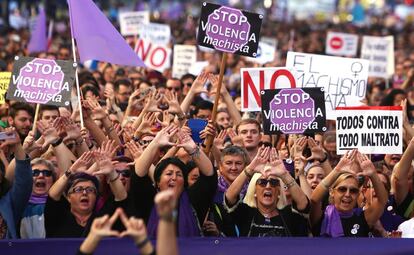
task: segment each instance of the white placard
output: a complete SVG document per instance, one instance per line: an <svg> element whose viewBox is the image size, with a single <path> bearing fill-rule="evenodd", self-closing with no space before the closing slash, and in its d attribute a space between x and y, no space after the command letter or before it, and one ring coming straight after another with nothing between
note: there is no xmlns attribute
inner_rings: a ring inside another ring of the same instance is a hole
<svg viewBox="0 0 414 255"><path fill-rule="evenodd" d="M139 27L138 32L140 38L146 40L151 41L153 44L162 45L164 46L169 44L171 36L171 31L170 26L165 24L149 23L150 24L143 25Z"/></svg>
<svg viewBox="0 0 414 255"><path fill-rule="evenodd" d="M189 73L194 75L197 76L201 73L203 69L209 65L209 62L207 61L197 61L199 62L195 62L191 67L190 66Z"/></svg>
<svg viewBox="0 0 414 255"><path fill-rule="evenodd" d="M197 51L196 46L190 45L176 45L174 46L173 55L173 63L172 76L180 79L184 74L188 73L190 68L196 61L197 55Z"/></svg>
<svg viewBox="0 0 414 255"><path fill-rule="evenodd" d="M245 112L257 111L261 111L261 97L260 92L265 89L286 88L292 88L296 87L295 75L293 74L291 69L286 68L282 67L269 67L267 68L241 68L241 93L242 103L241 110Z"/></svg>
<svg viewBox="0 0 414 255"><path fill-rule="evenodd" d="M358 45L358 36L353 34L340 33L336 32L328 32L326 42L326 54L338 56L346 56L355 57L357 53Z"/></svg>
<svg viewBox="0 0 414 255"><path fill-rule="evenodd" d="M261 38L258 47L256 58L248 58L249 61L255 62L260 64L264 64L269 62L273 62L275 58L275 56L277 45L277 40L272 38Z"/></svg>
<svg viewBox="0 0 414 255"><path fill-rule="evenodd" d="M137 35L139 31L139 27L143 24L149 24L149 12L147 11L140 11L138 12L123 12L119 14L119 18L121 34L125 36Z"/></svg>
<svg viewBox="0 0 414 255"><path fill-rule="evenodd" d="M337 155L345 154L345 152L356 148L362 153L367 154L402 154L403 141L402 126L402 108L398 106L396 107L361 107L339 108L337 110L336 135Z"/></svg>
<svg viewBox="0 0 414 255"><path fill-rule="evenodd" d="M162 72L167 68L171 67L171 49L163 45L156 45L149 41L142 39L138 39L135 49L135 51L140 58L144 61L146 66L152 69Z"/></svg>
<svg viewBox="0 0 414 255"><path fill-rule="evenodd" d="M361 51L361 58L368 60L370 64L369 71L369 77L381 77L386 79L390 77L394 72L394 40L393 36L382 37L364 36L363 39Z"/></svg>
<svg viewBox="0 0 414 255"><path fill-rule="evenodd" d="M364 99L366 93L368 73L369 62L363 59L345 58L311 54L292 52L288 52L286 64L286 68L293 68L296 72L296 83L297 87L322 87L325 91L325 98L327 119L335 119L334 111L336 107L357 106L361 105L360 101Z"/></svg>

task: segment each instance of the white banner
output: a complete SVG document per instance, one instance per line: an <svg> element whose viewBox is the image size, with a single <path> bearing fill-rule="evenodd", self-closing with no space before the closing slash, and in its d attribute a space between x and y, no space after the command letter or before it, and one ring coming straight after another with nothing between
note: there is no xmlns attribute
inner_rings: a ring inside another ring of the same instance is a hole
<svg viewBox="0 0 414 255"><path fill-rule="evenodd" d="M282 67L271 67L267 68L241 68L241 91L242 105L241 110L249 112L252 111L261 111L261 97L260 92L265 89L294 88L296 87L295 77L291 69Z"/></svg>
<svg viewBox="0 0 414 255"><path fill-rule="evenodd" d="M340 33L336 32L328 32L326 42L326 54L338 56L346 56L355 57L357 53L358 43L358 36L353 34Z"/></svg>
<svg viewBox="0 0 414 255"><path fill-rule="evenodd" d="M149 11L141 11L137 12L123 12L119 14L119 18L121 34L125 36L137 35L139 31L139 27L143 24L149 24Z"/></svg>
<svg viewBox="0 0 414 255"><path fill-rule="evenodd" d="M165 46L161 45L156 45L149 41L142 39L138 39L135 49L138 56L144 61L146 66L157 71L162 72L167 68L171 67L171 49Z"/></svg>
<svg viewBox="0 0 414 255"><path fill-rule="evenodd" d="M361 107L337 108L336 136L337 154L342 156L347 151L357 148L361 153L368 154L402 154L403 141L402 126L402 108L398 106L394 107Z"/></svg>
<svg viewBox="0 0 414 255"><path fill-rule="evenodd" d="M335 119L334 111L336 107L359 106L365 97L367 85L368 71L369 64L367 60L351 58L345 58L293 52L288 52L286 64L286 68L293 68L296 72L296 81L297 87L322 87L325 91L325 98L327 119Z"/></svg>
<svg viewBox="0 0 414 255"><path fill-rule="evenodd" d="M259 43L256 58L246 58L250 61L258 63L263 65L264 64L269 62L273 62L275 58L275 55L277 47L277 40L272 38L261 38L260 42Z"/></svg>
<svg viewBox="0 0 414 255"><path fill-rule="evenodd" d="M154 44L161 45L165 46L169 44L171 36L171 33L170 26L165 24L150 23L148 24L139 26L138 33L140 38L142 39L151 41Z"/></svg>
<svg viewBox="0 0 414 255"><path fill-rule="evenodd" d="M361 51L361 58L364 59L369 60L369 77L381 77L387 79L394 73L394 41L393 36L382 37L364 36L363 39Z"/></svg>
<svg viewBox="0 0 414 255"><path fill-rule="evenodd" d="M174 46L173 55L173 63L172 76L179 79L185 74L189 72L190 67L196 62L197 55L197 51L196 46L190 45L176 45Z"/></svg>

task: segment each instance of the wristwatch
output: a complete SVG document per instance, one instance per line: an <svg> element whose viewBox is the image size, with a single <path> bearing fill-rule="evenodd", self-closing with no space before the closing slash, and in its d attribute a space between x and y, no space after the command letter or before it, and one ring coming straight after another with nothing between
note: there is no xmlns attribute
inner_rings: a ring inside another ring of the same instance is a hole
<svg viewBox="0 0 414 255"><path fill-rule="evenodd" d="M69 170L71 169L67 169L64 174L65 174L65 175L68 179L72 174L73 173Z"/></svg>

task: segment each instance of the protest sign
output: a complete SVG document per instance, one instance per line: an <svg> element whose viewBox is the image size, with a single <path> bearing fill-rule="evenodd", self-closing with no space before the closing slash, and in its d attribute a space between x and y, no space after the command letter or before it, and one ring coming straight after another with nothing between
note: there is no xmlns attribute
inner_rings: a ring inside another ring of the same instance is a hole
<svg viewBox="0 0 414 255"><path fill-rule="evenodd" d="M250 61L255 62L260 64L264 64L269 62L273 62L275 58L277 45L277 40L272 38L267 38L267 40L262 40L265 38L261 38L258 48L256 58L249 58Z"/></svg>
<svg viewBox="0 0 414 255"><path fill-rule="evenodd" d="M394 41L393 36L382 37L364 36L363 39L361 51L361 58L369 61L369 71L368 75L371 77L379 77L387 79L394 73Z"/></svg>
<svg viewBox="0 0 414 255"><path fill-rule="evenodd" d="M10 82L11 74L11 72L0 72L0 104L4 104L5 103L5 99L4 96L7 90L8 86Z"/></svg>
<svg viewBox="0 0 414 255"><path fill-rule="evenodd" d="M45 59L26 57L17 57L13 67L12 75L7 93L7 99L25 102L61 106L69 106L71 97L71 88L75 78L75 67L73 62L69 61Z"/></svg>
<svg viewBox="0 0 414 255"><path fill-rule="evenodd" d="M171 31L170 26L165 24L150 23L148 24L143 24L138 27L138 32L140 40L141 39L143 39L157 45L166 46L170 43L171 33Z"/></svg>
<svg viewBox="0 0 414 255"><path fill-rule="evenodd" d="M209 65L209 62L207 61L196 61L189 69L189 73L194 75L197 76Z"/></svg>
<svg viewBox="0 0 414 255"><path fill-rule="evenodd" d="M197 55L197 51L196 46L190 45L175 45L174 47L173 58L173 63L172 76L180 79L184 74L188 73L190 68L196 61Z"/></svg>
<svg viewBox="0 0 414 255"><path fill-rule="evenodd" d="M119 18L121 34L124 36L138 35L139 31L139 27L143 24L148 24L149 22L149 12L147 11L140 11L136 12L123 12L119 14Z"/></svg>
<svg viewBox="0 0 414 255"><path fill-rule="evenodd" d="M135 51L138 55L144 62L146 66L155 70L162 72L171 65L170 60L171 53L171 49L165 46L161 45L157 45L147 40L142 39L138 39L135 49Z"/></svg>
<svg viewBox="0 0 414 255"><path fill-rule="evenodd" d="M335 119L334 111L336 107L356 106L361 105L360 101L364 99L366 93L368 73L368 68L369 64L367 60L351 58L346 58L309 54L293 52L288 52L286 64L286 68L292 68L296 70L295 76L297 87L301 87L305 88L312 87L324 87L327 119Z"/></svg>
<svg viewBox="0 0 414 255"><path fill-rule="evenodd" d="M296 88L292 89L285 89L265 90L261 91L263 126L264 134L312 134L316 132L322 132L326 131L326 126L325 109L323 88Z"/></svg>
<svg viewBox="0 0 414 255"><path fill-rule="evenodd" d="M199 45L215 49L220 51L253 57L256 57L259 39L260 30L263 16L258 14L248 12L224 6L204 2L202 7L197 38Z"/></svg>
<svg viewBox="0 0 414 255"><path fill-rule="evenodd" d="M242 111L261 111L261 104L260 91L265 89L286 88L296 88L296 83L295 78L290 69L286 68L276 67L272 67L268 68L241 68L241 85Z"/></svg>
<svg viewBox="0 0 414 255"><path fill-rule="evenodd" d="M346 151L356 148L362 153L369 154L402 154L403 141L402 126L402 108L399 106L370 107L366 106L360 107L339 107L336 111L337 118L336 129L336 135L337 155L345 154Z"/></svg>
<svg viewBox="0 0 414 255"><path fill-rule="evenodd" d="M328 32L326 42L326 54L338 56L349 56L353 57L356 56L357 52L358 44L358 36L353 34L340 33L336 32Z"/></svg>

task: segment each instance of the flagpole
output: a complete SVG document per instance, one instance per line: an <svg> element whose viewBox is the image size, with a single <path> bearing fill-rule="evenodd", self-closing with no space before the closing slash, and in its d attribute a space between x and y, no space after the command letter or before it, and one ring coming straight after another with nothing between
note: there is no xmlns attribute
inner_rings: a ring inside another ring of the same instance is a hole
<svg viewBox="0 0 414 255"><path fill-rule="evenodd" d="M220 67L220 70L218 84L216 91L216 95L215 100L213 107L212 116L211 120L214 122L215 122L217 111L218 106L221 93L220 94L223 79L227 57L227 53L225 52L223 52L222 59ZM214 137L213 136L209 136L207 137L205 153L208 155L209 154Z"/></svg>
<svg viewBox="0 0 414 255"><path fill-rule="evenodd" d="M77 90L77 97L78 97L80 120L82 130L84 127L83 115L82 110L81 98L80 93L80 89L78 75L77 63L76 54L76 50L74 37L73 32L73 26L72 17L70 17L71 38L72 45L73 59L75 66L75 78ZM70 16L71 16L71 12L70 10L71 6L70 5L70 1L68 1L68 5L69 11Z"/></svg>

